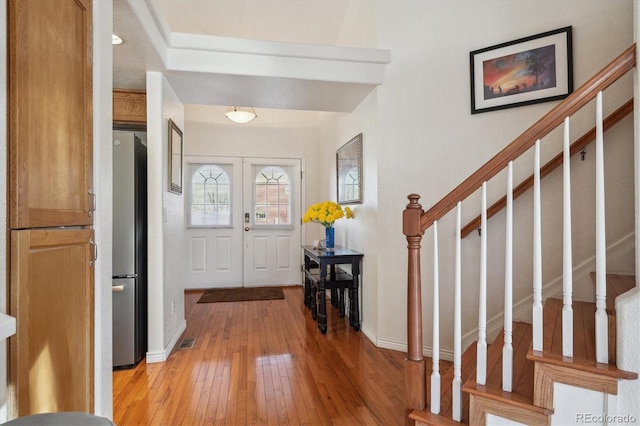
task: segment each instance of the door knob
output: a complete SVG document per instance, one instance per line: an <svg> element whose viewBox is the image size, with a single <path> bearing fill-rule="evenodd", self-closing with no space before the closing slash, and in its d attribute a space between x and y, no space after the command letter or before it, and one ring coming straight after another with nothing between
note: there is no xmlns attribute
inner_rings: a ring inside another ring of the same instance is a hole
<svg viewBox="0 0 640 426"><path fill-rule="evenodd" d="M247 226L243 229L246 231L250 231L251 229L251 227Z"/></svg>

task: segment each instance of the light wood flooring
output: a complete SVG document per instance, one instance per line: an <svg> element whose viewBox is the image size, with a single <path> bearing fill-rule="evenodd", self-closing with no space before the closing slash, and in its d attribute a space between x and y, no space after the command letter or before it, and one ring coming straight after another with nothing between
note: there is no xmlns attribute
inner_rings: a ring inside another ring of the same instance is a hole
<svg viewBox="0 0 640 426"><path fill-rule="evenodd" d="M304 307L302 289L298 287L285 287L285 300L197 304L201 291L185 292L185 313L188 326L182 338L196 338L193 349L175 349L166 362L154 364L141 363L133 369L113 372L114 420L117 425L246 425L251 424L330 425L404 425L404 390L403 367L404 353L375 347L361 332L356 332L348 326L348 318L338 318L337 309L328 304L328 330L326 335L321 334L309 310Z"/></svg>

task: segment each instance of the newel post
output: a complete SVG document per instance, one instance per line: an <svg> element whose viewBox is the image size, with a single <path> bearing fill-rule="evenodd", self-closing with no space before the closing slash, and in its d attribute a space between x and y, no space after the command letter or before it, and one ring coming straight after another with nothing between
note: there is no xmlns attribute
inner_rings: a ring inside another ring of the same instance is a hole
<svg viewBox="0 0 640 426"><path fill-rule="evenodd" d="M407 311L408 347L405 362L405 386L406 402L405 407L406 423L412 424L408 416L412 410L423 410L426 406L426 365L423 355L421 287L420 258L421 241L423 233L421 229L420 219L423 212L422 207L418 201L420 196L416 194L411 194L407 197L410 201L403 212L403 232L407 239L408 247L408 278Z"/></svg>

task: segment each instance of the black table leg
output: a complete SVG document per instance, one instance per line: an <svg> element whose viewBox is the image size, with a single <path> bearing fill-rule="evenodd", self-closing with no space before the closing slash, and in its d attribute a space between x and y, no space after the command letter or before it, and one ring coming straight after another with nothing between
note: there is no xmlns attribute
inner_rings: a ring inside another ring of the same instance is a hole
<svg viewBox="0 0 640 426"><path fill-rule="evenodd" d="M339 305L339 300L338 291L336 288L332 288L331 291L331 304L336 307L340 306Z"/></svg>
<svg viewBox="0 0 640 426"><path fill-rule="evenodd" d="M305 274L304 285L304 290L303 288L304 294L304 305L306 308L310 308L311 306L310 284L309 280L306 276L306 272Z"/></svg>
<svg viewBox="0 0 640 426"><path fill-rule="evenodd" d="M304 304L306 308L311 308L311 284L309 279L307 275L310 269L310 261L309 257L305 255L304 262L303 278L304 278L303 285L304 283Z"/></svg>
<svg viewBox="0 0 640 426"><path fill-rule="evenodd" d="M323 278L321 278L318 283L318 288L319 286L318 293L319 302L318 322L318 326L323 335L327 330L326 300L325 282Z"/></svg>
<svg viewBox="0 0 640 426"><path fill-rule="evenodd" d="M350 294L350 313L349 311L350 325L354 328L355 332L360 330L360 319L358 297L358 283L357 278L358 277L354 276L354 284L349 288Z"/></svg>
<svg viewBox="0 0 640 426"><path fill-rule="evenodd" d="M310 288L310 306L312 318L315 320L317 319L317 290L311 283Z"/></svg>

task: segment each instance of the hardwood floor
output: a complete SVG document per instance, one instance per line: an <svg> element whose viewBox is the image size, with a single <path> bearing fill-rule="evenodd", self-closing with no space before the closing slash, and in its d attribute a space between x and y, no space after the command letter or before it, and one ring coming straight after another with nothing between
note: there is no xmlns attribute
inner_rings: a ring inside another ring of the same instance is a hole
<svg viewBox="0 0 640 426"><path fill-rule="evenodd" d="M196 338L193 349L176 349L165 363L152 364L140 363L135 369L113 372L114 420L119 426L136 425L244 425L248 424L335 425L404 425L404 390L403 367L404 353L377 348L360 332L356 332L348 326L348 318L339 318L337 310L328 303L328 330L326 336L321 334L309 310L304 307L302 289L297 287L284 288L285 300L197 304L201 291L185 292L185 311L188 326L182 338Z"/></svg>

